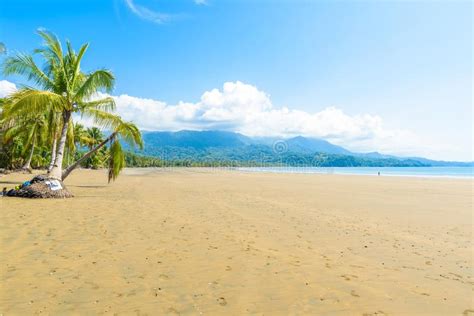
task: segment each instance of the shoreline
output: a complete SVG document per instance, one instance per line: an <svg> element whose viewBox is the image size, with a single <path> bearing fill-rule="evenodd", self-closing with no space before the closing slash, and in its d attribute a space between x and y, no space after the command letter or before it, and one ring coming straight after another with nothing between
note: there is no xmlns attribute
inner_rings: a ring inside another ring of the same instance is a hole
<svg viewBox="0 0 474 316"><path fill-rule="evenodd" d="M169 167L128 167L124 168L123 173L128 175L133 174L138 175L153 172L173 171L186 170L215 171L217 172L226 171L261 174L283 174L287 175L294 174L320 175L337 176L349 176L372 177L416 178L431 179L461 180L474 181L474 174L470 176L440 175L393 174L387 173L376 174L349 172L343 172L305 171L309 169L317 169L318 167L178 167L173 166ZM39 174L44 174L47 170L34 169L32 173L16 170L0 173L0 177L12 174L24 174L33 176ZM320 167L325 169L338 168L340 170L346 168L378 168L376 167ZM108 169L103 168L95 169L77 168L77 170L88 171L104 171ZM469 168L474 170L474 167L449 167L452 168ZM414 168L412 167L396 167L402 170L404 168ZM443 167L427 167L429 168L445 168Z"/></svg>
<svg viewBox="0 0 474 316"><path fill-rule="evenodd" d="M238 168L239 171L246 172L264 173L287 174L305 174L322 175L355 176L359 176L366 177L364 176L373 177L396 177L409 178L446 179L467 180L471 181L474 180L474 175L470 176L464 176L442 175L424 175L402 174L393 174L381 173L380 175L376 174L366 174L360 173L342 172L340 173L336 172L332 173L326 172L317 172L291 171L282 171L274 170L276 171L266 170L246 170L243 168ZM292 167L288 167L288 169L292 169ZM344 168L343 166L339 168ZM352 168L351 166L347 168Z"/></svg>
<svg viewBox="0 0 474 316"><path fill-rule="evenodd" d="M187 170L214 171L218 172L225 171L262 174L298 174L319 175L342 176L359 176L363 177L367 176L372 177L390 177L413 178L440 179L453 180L461 180L474 181L474 175L470 176L439 175L423 175L401 174L396 174L382 173L379 175L373 174L342 172L341 173L335 172L316 172L306 171L307 167L280 167L286 170L278 170L277 167L128 167L123 170L134 170L132 169L158 171ZM334 167L337 168L354 168L352 167ZM432 168L444 168L442 167L429 167ZM315 167L308 167L315 170ZM327 169L332 167L323 167ZM458 167L462 169L466 167ZM372 168L371 166L366 168ZM399 167L403 169L405 167Z"/></svg>

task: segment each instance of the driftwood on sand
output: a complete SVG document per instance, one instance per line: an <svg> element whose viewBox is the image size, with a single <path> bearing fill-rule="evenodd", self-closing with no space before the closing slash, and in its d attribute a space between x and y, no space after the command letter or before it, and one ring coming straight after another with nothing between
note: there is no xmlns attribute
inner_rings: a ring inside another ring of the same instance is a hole
<svg viewBox="0 0 474 316"><path fill-rule="evenodd" d="M43 175L38 175L31 180L29 185L24 186L17 190L12 190L8 191L7 196L15 197L34 198L66 198L73 197L73 194L69 192L62 181Z"/></svg>

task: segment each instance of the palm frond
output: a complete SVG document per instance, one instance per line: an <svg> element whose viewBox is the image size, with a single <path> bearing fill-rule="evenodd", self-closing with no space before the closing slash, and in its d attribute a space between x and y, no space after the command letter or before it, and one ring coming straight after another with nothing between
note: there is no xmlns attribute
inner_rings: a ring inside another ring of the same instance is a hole
<svg viewBox="0 0 474 316"><path fill-rule="evenodd" d="M14 138L24 133L24 127L20 125L16 125L16 126L11 127L5 131L4 135L3 136L3 141L6 145L6 143L10 143Z"/></svg>
<svg viewBox="0 0 474 316"><path fill-rule="evenodd" d="M114 139L110 147L109 152L110 153L109 164L108 178L109 184L111 180L115 181L118 176L120 172L125 166L125 155L123 151L122 147L120 143L117 139Z"/></svg>
<svg viewBox="0 0 474 316"><path fill-rule="evenodd" d="M33 89L31 88L22 88L9 96L7 100L8 106L4 108L3 115L6 117L10 116L42 114L49 110L61 111L66 107L66 102L62 96L52 92Z"/></svg>
<svg viewBox="0 0 474 316"><path fill-rule="evenodd" d="M82 81L84 75L80 73L80 67L82 59L89 45L87 42L86 44L82 45L75 59L73 67L73 76L71 82L72 80L72 86L75 87L77 82L83 82L83 79Z"/></svg>
<svg viewBox="0 0 474 316"><path fill-rule="evenodd" d="M141 132L139 130L137 126L130 122L125 122L119 127L118 132L121 138L128 144L132 147L137 146L141 149L143 149L143 141L141 136Z"/></svg>
<svg viewBox="0 0 474 316"><path fill-rule="evenodd" d="M36 32L42 37L45 42L44 44L45 48L35 50L36 53L42 53L48 59L52 58L57 60L61 64L63 64L63 53L61 43L55 34L43 29L40 29Z"/></svg>
<svg viewBox="0 0 474 316"><path fill-rule="evenodd" d="M2 70L5 75L22 75L36 84L46 89L51 89L54 85L52 80L37 66L32 56L20 53L15 56L10 57L5 60L3 64Z"/></svg>
<svg viewBox="0 0 474 316"><path fill-rule="evenodd" d="M111 97L107 97L102 99L86 102L78 102L78 106L82 109L90 109L88 108L96 109L108 112L114 111L116 107L115 100Z"/></svg>
<svg viewBox="0 0 474 316"><path fill-rule="evenodd" d="M86 75L86 79L78 89L75 94L74 99L79 100L87 99L88 98L98 91L102 89L106 91L106 92L110 92L113 88L115 81L113 74L110 71L103 69L97 70L91 73Z"/></svg>
<svg viewBox="0 0 474 316"><path fill-rule="evenodd" d="M87 108L82 111L83 116L89 117L93 120L95 124L102 128L110 130L115 130L119 128L123 122L120 117L120 116L104 111L92 108Z"/></svg>

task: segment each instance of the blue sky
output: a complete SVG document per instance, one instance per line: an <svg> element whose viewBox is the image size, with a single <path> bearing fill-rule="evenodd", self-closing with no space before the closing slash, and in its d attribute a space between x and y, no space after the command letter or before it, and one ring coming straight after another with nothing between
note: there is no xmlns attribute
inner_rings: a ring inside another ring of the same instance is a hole
<svg viewBox="0 0 474 316"><path fill-rule="evenodd" d="M16 1L1 0L0 5L0 40L6 44L10 54L16 51L29 52L42 43L34 31L40 27L53 31L62 39L70 39L76 46L87 41L91 45L83 66L86 71L103 66L112 69L118 79L114 93L124 117L136 120L142 128L162 130L217 128L225 128L253 135L291 136L297 134L324 138L354 150L367 151L375 150L402 155L420 155L441 159L472 160L472 3L457 1L297 1L284 0L204 1L182 0L122 0ZM4 78L15 84L24 83L20 78ZM148 120L142 122L142 116L148 116Z"/></svg>

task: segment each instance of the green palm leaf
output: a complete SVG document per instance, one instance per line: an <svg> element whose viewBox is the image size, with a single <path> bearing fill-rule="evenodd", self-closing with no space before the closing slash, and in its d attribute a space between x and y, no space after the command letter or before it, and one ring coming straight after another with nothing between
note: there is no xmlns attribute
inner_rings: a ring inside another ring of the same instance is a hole
<svg viewBox="0 0 474 316"><path fill-rule="evenodd" d="M57 94L49 91L36 90L31 88L22 88L7 98L8 106L5 106L4 111L4 116L13 116L33 114L42 114L50 110L62 111L66 102L63 96Z"/></svg>
<svg viewBox="0 0 474 316"><path fill-rule="evenodd" d="M119 128L123 122L119 116L108 112L93 108L85 108L82 113L83 116L91 118L95 124L105 129L111 130L115 130Z"/></svg>
<svg viewBox="0 0 474 316"><path fill-rule="evenodd" d="M40 86L45 89L52 89L54 85L53 81L38 67L31 56L23 54L18 54L18 55L10 57L6 59L3 65L3 73L6 75L22 75L36 84Z"/></svg>
<svg viewBox="0 0 474 316"><path fill-rule="evenodd" d="M108 178L109 184L112 180L114 181L118 176L120 172L125 166L125 155L119 141L115 139L112 143L110 147L109 170L108 174Z"/></svg>
<svg viewBox="0 0 474 316"><path fill-rule="evenodd" d="M132 123L128 122L124 122L117 131L121 138L128 144L132 147L137 146L141 149L143 148L143 141L141 136L141 132L139 130L137 126Z"/></svg>
<svg viewBox="0 0 474 316"><path fill-rule="evenodd" d="M96 109L104 111L110 112L115 110L116 106L114 99L111 97L107 97L102 99L86 102L79 102L78 105L82 111L86 110L87 109Z"/></svg>
<svg viewBox="0 0 474 316"><path fill-rule="evenodd" d="M80 100L90 98L93 94L102 89L109 92L113 89L115 79L113 75L109 70L101 69L87 75L85 80L79 88L75 94L74 98Z"/></svg>
<svg viewBox="0 0 474 316"><path fill-rule="evenodd" d="M38 34L42 37L45 42L44 44L44 48L36 49L34 51L35 53L39 53L44 55L47 60L52 59L56 61L61 65L63 64L63 53L61 44L59 40L56 35L48 31L43 29L39 29Z"/></svg>

